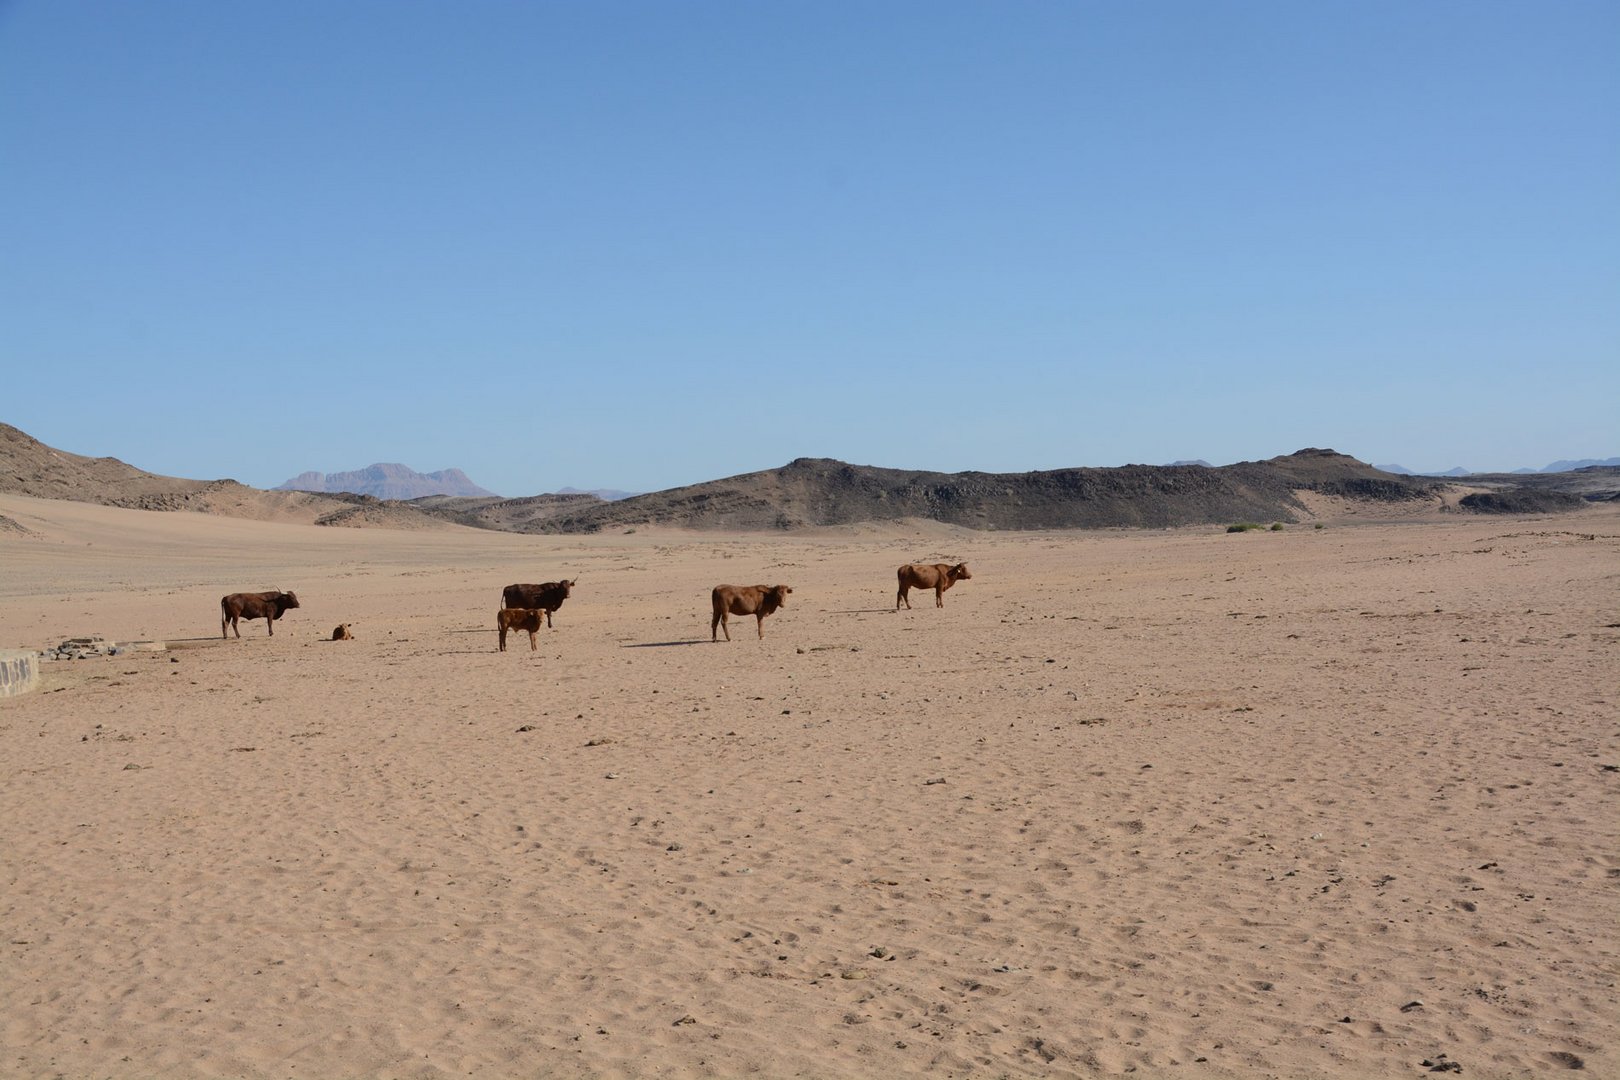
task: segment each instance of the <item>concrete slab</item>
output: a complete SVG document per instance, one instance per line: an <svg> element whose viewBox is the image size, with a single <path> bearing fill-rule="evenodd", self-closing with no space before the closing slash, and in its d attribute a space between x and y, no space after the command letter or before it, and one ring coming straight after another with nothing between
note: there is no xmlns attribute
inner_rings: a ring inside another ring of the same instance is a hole
<svg viewBox="0 0 1620 1080"><path fill-rule="evenodd" d="M39 673L39 659L37 653L30 651L0 650L0 697L15 696L37 688Z"/></svg>

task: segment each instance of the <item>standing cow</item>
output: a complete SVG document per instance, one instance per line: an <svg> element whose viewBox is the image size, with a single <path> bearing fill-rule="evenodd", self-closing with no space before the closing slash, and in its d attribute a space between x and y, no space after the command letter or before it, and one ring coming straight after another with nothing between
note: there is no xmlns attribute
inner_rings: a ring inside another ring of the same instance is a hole
<svg viewBox="0 0 1620 1080"><path fill-rule="evenodd" d="M502 602L503 609L534 609L542 611L548 628L552 626L551 616L571 594L571 589L577 583L577 579L537 584L512 584L503 589Z"/></svg>
<svg viewBox="0 0 1620 1080"><path fill-rule="evenodd" d="M943 592L958 581L972 579L966 563L953 565L942 564L907 564L897 568L898 586L896 605L897 612L903 601L907 609L911 608L908 594L910 589L934 589L936 596L936 607L943 607Z"/></svg>
<svg viewBox="0 0 1620 1080"><path fill-rule="evenodd" d="M499 651L507 651L507 632L520 630L528 632L532 652L537 650L537 633L545 616L540 610L531 608L502 608L497 614L498 643Z"/></svg>
<svg viewBox="0 0 1620 1080"><path fill-rule="evenodd" d="M762 585L748 586L720 585L712 590L712 607L711 640L717 641L719 631L724 630L726 641L730 641L727 615L756 615L759 638L763 637L762 625L764 617L785 606L786 596L793 591L791 587L784 585L766 586Z"/></svg>
<svg viewBox="0 0 1620 1080"><path fill-rule="evenodd" d="M238 620L246 618L250 621L262 618L266 620L270 636L273 636L273 622L283 616L286 611L300 606L295 593L271 590L257 593L232 593L221 598L222 622L222 638L228 637L226 630L227 624L240 640Z"/></svg>

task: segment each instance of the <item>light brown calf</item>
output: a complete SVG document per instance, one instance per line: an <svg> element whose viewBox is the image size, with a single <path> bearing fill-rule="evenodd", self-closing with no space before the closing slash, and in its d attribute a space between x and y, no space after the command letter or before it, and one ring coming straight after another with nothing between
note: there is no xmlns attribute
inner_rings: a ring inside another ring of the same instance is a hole
<svg viewBox="0 0 1620 1080"><path fill-rule="evenodd" d="M497 624L499 639L499 651L506 651L506 638L509 630L524 630L528 632L532 652L537 650L536 634L544 622L545 614L542 610L525 608L505 608L498 611Z"/></svg>
<svg viewBox="0 0 1620 1080"><path fill-rule="evenodd" d="M351 624L341 624L333 629L331 640L335 641L342 640L353 640L354 636L351 629Z"/></svg>
<svg viewBox="0 0 1620 1080"><path fill-rule="evenodd" d="M972 579L966 563L960 563L953 566L946 564L907 564L898 568L898 587L896 603L896 611L904 601L907 610L911 607L908 594L910 589L934 589L936 596L936 607L943 607L943 592L951 587L956 581Z"/></svg>
<svg viewBox="0 0 1620 1080"><path fill-rule="evenodd" d="M730 641L727 615L756 615L759 638L763 637L762 625L764 617L785 606L786 596L792 592L792 588L784 585L768 586L759 585L749 586L719 585L714 588L712 594L713 619L711 625L711 640L718 641L718 631L725 631L726 640Z"/></svg>

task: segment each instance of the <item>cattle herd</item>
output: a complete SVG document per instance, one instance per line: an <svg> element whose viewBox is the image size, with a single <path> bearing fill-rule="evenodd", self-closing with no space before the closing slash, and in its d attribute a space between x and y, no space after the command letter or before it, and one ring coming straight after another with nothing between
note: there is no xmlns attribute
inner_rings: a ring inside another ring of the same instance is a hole
<svg viewBox="0 0 1620 1080"><path fill-rule="evenodd" d="M550 630L553 615L570 595L577 579L535 584L515 584L505 587L496 620L499 651L505 651L508 631L527 631L532 652L537 650L537 635L542 623ZM712 589L711 641L718 641L721 632L730 641L728 616L755 616L758 636L763 639L763 619L786 605L786 597L794 591L787 584L742 586L723 584ZM255 593L232 593L221 598L221 637L228 638L227 628L241 638L238 619L265 619L270 636L274 633L273 625L286 611L300 606L295 593L272 590ZM906 564L899 567L895 609L910 608L909 589L934 590L937 607L943 607L943 593L958 581L972 579L966 564ZM332 640L352 640L350 624L341 624L333 630Z"/></svg>

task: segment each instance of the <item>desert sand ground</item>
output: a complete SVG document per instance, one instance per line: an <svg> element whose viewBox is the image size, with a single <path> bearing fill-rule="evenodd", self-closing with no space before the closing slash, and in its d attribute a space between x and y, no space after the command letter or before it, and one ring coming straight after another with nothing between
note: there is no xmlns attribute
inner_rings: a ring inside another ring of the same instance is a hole
<svg viewBox="0 0 1620 1080"><path fill-rule="evenodd" d="M764 537L658 533L548 539L472 531L343 530L0 497L0 512L33 532L0 535L0 647L39 647L85 633L169 642L169 650L48 664L40 692L0 702L1 1074L9 1077L1016 1076L1354 1077L1415 1075L1456 1062L1466 1077L1620 1076L1620 685L1620 515L1352 523L1233 535L1219 529L1020 535L903 527ZM569 577L580 583L533 654L524 635L497 653L493 620L502 585ZM731 643L710 644L708 591L716 583L790 583L792 599L756 639L751 619L733 621ZM276 586L302 598L269 638L262 622L220 641L218 596ZM892 609L899 562L966 560L975 577L898 615ZM357 641L322 640L349 621Z"/></svg>

